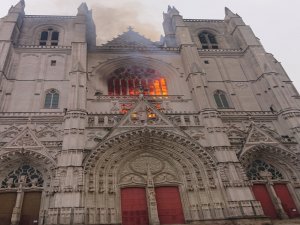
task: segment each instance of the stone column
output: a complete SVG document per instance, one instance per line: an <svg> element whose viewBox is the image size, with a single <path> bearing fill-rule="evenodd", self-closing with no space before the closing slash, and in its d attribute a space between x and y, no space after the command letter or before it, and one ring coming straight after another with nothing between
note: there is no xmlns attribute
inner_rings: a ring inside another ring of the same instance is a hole
<svg viewBox="0 0 300 225"><path fill-rule="evenodd" d="M272 174L270 172L266 171L262 171L261 170L260 175L263 179L267 180L267 189L269 193L276 210L278 214L281 219L287 219L289 218L285 211L284 210L281 203L281 200L278 198L273 186L272 178Z"/></svg>
<svg viewBox="0 0 300 225"><path fill-rule="evenodd" d="M12 215L11 220L11 225L18 225L20 221L22 207L23 203L24 193L23 187L26 182L26 177L24 175L19 178L19 187L17 192L17 196L15 206L14 206Z"/></svg>
<svg viewBox="0 0 300 225"><path fill-rule="evenodd" d="M157 205L155 194L154 184L149 164L147 164L147 187L146 191L147 195L148 205L149 221L150 225L159 225L160 223L158 216Z"/></svg>

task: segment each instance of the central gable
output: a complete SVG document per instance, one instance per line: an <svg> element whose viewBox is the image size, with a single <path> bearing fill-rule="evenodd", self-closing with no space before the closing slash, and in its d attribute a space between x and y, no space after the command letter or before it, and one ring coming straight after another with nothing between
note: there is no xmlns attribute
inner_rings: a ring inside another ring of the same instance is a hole
<svg viewBox="0 0 300 225"><path fill-rule="evenodd" d="M133 30L130 26L127 31L115 38L103 45L101 46L104 47L157 47L159 46L157 43L153 42L149 39L148 39L141 35L137 32L133 31Z"/></svg>

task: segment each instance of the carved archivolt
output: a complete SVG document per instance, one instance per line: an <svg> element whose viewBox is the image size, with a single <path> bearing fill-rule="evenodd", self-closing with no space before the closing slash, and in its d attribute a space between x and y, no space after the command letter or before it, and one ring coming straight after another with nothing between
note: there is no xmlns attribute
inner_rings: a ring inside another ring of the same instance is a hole
<svg viewBox="0 0 300 225"><path fill-rule="evenodd" d="M103 155L107 155L106 152L111 149L129 149L139 144L142 148L148 144L152 144L160 146L165 146L165 148L172 149L172 151L167 151L169 155L176 160L176 155L178 154L192 159L197 160L204 164L207 169L212 169L216 168L216 159L211 155L201 146L195 141L179 135L164 130L156 129L144 128L136 130L123 133L119 135L113 137L100 143L95 150L94 149L84 162L84 169L86 173L91 171L96 165L103 156Z"/></svg>
<svg viewBox="0 0 300 225"><path fill-rule="evenodd" d="M146 183L149 178L149 172L153 178L154 184L171 183L178 183L178 179L176 171L165 159L160 158L148 153L142 153L126 163L120 171L119 180L119 185L128 185L137 184L146 185Z"/></svg>
<svg viewBox="0 0 300 225"><path fill-rule="evenodd" d="M272 164L276 169L282 168L281 172L285 171L287 176L291 178L295 181L298 180L296 173L297 169L299 172L299 160L295 154L294 153L284 149L277 147L269 145L263 144L259 144L261 145L256 145L252 147L246 151L240 156L240 160L244 167L244 168L248 168L255 160L261 159L266 161L267 162Z"/></svg>

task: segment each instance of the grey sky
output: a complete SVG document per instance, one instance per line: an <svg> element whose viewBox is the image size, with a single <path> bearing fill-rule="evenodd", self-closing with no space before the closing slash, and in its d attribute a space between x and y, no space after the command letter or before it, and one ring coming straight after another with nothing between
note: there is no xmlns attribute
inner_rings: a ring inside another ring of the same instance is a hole
<svg viewBox="0 0 300 225"><path fill-rule="evenodd" d="M116 35L116 31L110 30L118 30L120 34L130 25L136 28L137 31L152 39L158 39L159 35L162 31L161 25L162 21L162 12L167 10L167 5L174 5L180 12L184 18L199 18L224 19L224 7L227 6L234 12L242 16L245 22L251 26L255 34L262 42L266 50L274 55L282 64L293 81L298 90L300 90L300 61L298 53L300 52L300 0L294 0L205 0L112 0L85 0L89 7L93 9L94 17L98 20L97 25L99 40L104 41ZM76 14L77 8L83 0L25 0L26 4L26 14L43 14L72 15ZM16 4L19 0L0 0L0 17L5 16L10 6Z"/></svg>

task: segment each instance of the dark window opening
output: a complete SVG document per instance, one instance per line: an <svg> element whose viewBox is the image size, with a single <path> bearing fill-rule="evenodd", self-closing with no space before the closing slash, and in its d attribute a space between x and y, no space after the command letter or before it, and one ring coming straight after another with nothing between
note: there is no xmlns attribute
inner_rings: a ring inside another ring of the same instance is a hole
<svg viewBox="0 0 300 225"><path fill-rule="evenodd" d="M229 108L229 103L226 96L225 92L219 90L214 93L214 98L218 108Z"/></svg>
<svg viewBox="0 0 300 225"><path fill-rule="evenodd" d="M51 60L51 66L56 66L56 60Z"/></svg>
<svg viewBox="0 0 300 225"><path fill-rule="evenodd" d="M54 108L58 108L59 98L59 94L57 90L53 89L49 91L48 92L45 97L45 102L44 107L50 109Z"/></svg>
<svg viewBox="0 0 300 225"><path fill-rule="evenodd" d="M201 43L203 49L218 49L218 44L215 36L212 34L208 32L204 31L199 34L199 39Z"/></svg>
<svg viewBox="0 0 300 225"><path fill-rule="evenodd" d="M41 34L41 39L39 40L43 41L47 41L48 37L48 32L47 31L43 31Z"/></svg>
<svg viewBox="0 0 300 225"><path fill-rule="evenodd" d="M42 46L50 45L51 46L56 46L58 45L59 37L59 32L57 31L55 31L51 28L50 28L46 31L42 31L40 37L39 44Z"/></svg>

